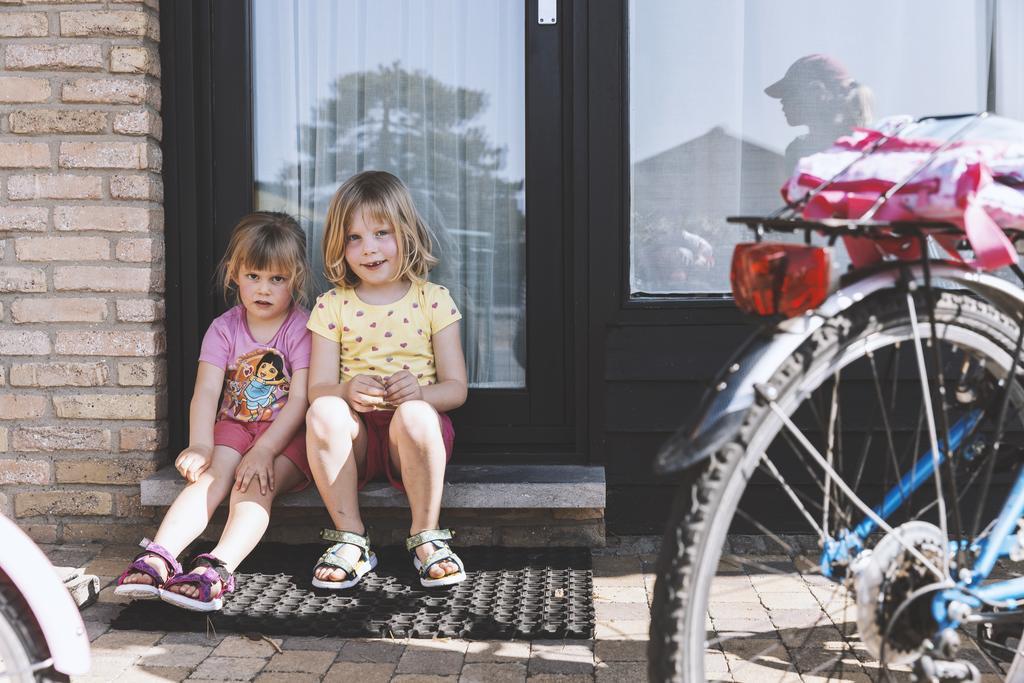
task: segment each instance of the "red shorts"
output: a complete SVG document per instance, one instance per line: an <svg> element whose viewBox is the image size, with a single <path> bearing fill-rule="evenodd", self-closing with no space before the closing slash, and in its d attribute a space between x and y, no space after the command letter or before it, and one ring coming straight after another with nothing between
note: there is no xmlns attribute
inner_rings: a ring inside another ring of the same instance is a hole
<svg viewBox="0 0 1024 683"><path fill-rule="evenodd" d="M242 422L231 419L224 419L216 422L214 429L214 442L216 446L226 446L244 455L253 445L256 441L271 425L272 421ZM281 454L293 463L305 477L305 481L296 486L292 491L298 491L306 488L312 480L312 476L306 453L305 428L299 430L285 448Z"/></svg>
<svg viewBox="0 0 1024 683"><path fill-rule="evenodd" d="M393 472L389 452L389 426L394 415L394 411L379 410L360 414L367 434L367 444L365 468L363 475L358 482L358 488L362 489L368 482L380 478L383 473L391 485L401 491L405 491L401 478L401 472ZM440 413L439 418L447 463L451 460L453 449L455 434L451 419L444 413Z"/></svg>

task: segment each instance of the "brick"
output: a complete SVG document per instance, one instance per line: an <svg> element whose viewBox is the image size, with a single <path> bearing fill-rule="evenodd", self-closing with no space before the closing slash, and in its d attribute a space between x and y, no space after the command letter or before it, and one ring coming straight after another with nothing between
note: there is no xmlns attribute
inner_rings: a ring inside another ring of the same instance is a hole
<svg viewBox="0 0 1024 683"><path fill-rule="evenodd" d="M141 505L141 496L137 493L133 494L117 493L115 496L115 502L116 516L120 518L137 519L150 519L154 518L158 511L151 507ZM155 658L147 657L146 662L147 670ZM167 654L172 656L168 660L182 663L179 659L175 659L171 653ZM210 652L213 648L200 648L206 653ZM189 669L185 669L186 674ZM176 647L185 647L180 645Z"/></svg>
<svg viewBox="0 0 1024 683"><path fill-rule="evenodd" d="M119 394L102 394L63 396L53 396L53 402L57 417L75 419L124 419L151 420L164 417L165 407L163 398L155 394Z"/></svg>
<svg viewBox="0 0 1024 683"><path fill-rule="evenodd" d="M139 292L158 291L155 280L156 273L147 268L122 268L93 266L63 266L54 268L54 288L59 291L125 292Z"/></svg>
<svg viewBox="0 0 1024 683"><path fill-rule="evenodd" d="M144 232L149 230L156 217L155 212L145 208L116 206L60 206L54 210L54 227L60 231L83 230L92 230L126 232Z"/></svg>
<svg viewBox="0 0 1024 683"><path fill-rule="evenodd" d="M10 382L12 386L54 387L59 386L103 386L109 377L106 363L97 363L25 363L12 365L10 373Z"/></svg>
<svg viewBox="0 0 1024 683"><path fill-rule="evenodd" d="M102 185L101 178L96 176L84 176L61 174L49 175L21 175L11 176L8 180L8 197L13 200L24 199L100 199L102 195Z"/></svg>
<svg viewBox="0 0 1024 683"><path fill-rule="evenodd" d="M0 144L0 168L45 168L51 166L49 145L42 143L17 142Z"/></svg>
<svg viewBox="0 0 1024 683"><path fill-rule="evenodd" d="M55 349L56 353L64 355L136 356L148 357L163 353L165 349L163 333L158 331L133 331L118 329L99 331L59 331L56 336Z"/></svg>
<svg viewBox="0 0 1024 683"><path fill-rule="evenodd" d="M50 465L49 460L36 460L25 458L0 460L0 484L47 484L51 482Z"/></svg>
<svg viewBox="0 0 1024 683"><path fill-rule="evenodd" d="M0 292L22 292L37 293L47 291L44 271L38 268L18 267L0 267Z"/></svg>
<svg viewBox="0 0 1024 683"><path fill-rule="evenodd" d="M107 429L88 427L80 427L63 425L59 427L26 427L14 429L11 435L12 450L19 452L44 452L90 450L109 450L111 443L111 433Z"/></svg>
<svg viewBox="0 0 1024 683"><path fill-rule="evenodd" d="M156 361L147 360L143 361L121 362L118 366L118 383L122 386L151 386L162 384L166 378L166 374L163 364Z"/></svg>
<svg viewBox="0 0 1024 683"><path fill-rule="evenodd" d="M154 50L143 47L113 46L110 53L110 63L109 70L113 73L124 73L147 74L160 78L160 62L158 53Z"/></svg>
<svg viewBox="0 0 1024 683"><path fill-rule="evenodd" d="M117 316L118 320L124 322L155 322L164 318L165 307L162 301L157 301L146 299L139 300L119 300L116 302Z"/></svg>
<svg viewBox="0 0 1024 683"><path fill-rule="evenodd" d="M150 104L159 109L159 89L141 80L85 78L80 78L62 85L61 96L62 101L72 103ZM47 93L43 100L50 96L47 82Z"/></svg>
<svg viewBox="0 0 1024 683"><path fill-rule="evenodd" d="M0 453L4 453L9 450L8 431L7 427L0 427Z"/></svg>
<svg viewBox="0 0 1024 683"><path fill-rule="evenodd" d="M19 238L14 241L16 257L20 261L76 261L107 260L110 255L110 242L106 239L98 237L62 237L45 237Z"/></svg>
<svg viewBox="0 0 1024 683"><path fill-rule="evenodd" d="M39 78L15 77L0 77L0 103L21 103L44 102L51 97L51 87L49 81Z"/></svg>
<svg viewBox="0 0 1024 683"><path fill-rule="evenodd" d="M159 25L155 17L145 12L133 11L68 11L60 13L60 32L62 36L72 36L147 37L159 42Z"/></svg>
<svg viewBox="0 0 1024 683"><path fill-rule="evenodd" d="M167 446L167 433L165 429L149 427L126 427L119 430L119 450L123 452L136 451L142 451L146 452L159 450Z"/></svg>
<svg viewBox="0 0 1024 683"><path fill-rule="evenodd" d="M42 417L45 413L49 402L45 396L7 393L0 395L0 419L12 420L19 419L28 419Z"/></svg>
<svg viewBox="0 0 1024 683"><path fill-rule="evenodd" d="M55 544L57 541L57 526L46 524L19 524L19 527L34 541L39 544Z"/></svg>
<svg viewBox="0 0 1024 683"><path fill-rule="evenodd" d="M32 207L0 206L0 231L14 231L37 232L46 230L48 221L49 210L44 207Z"/></svg>
<svg viewBox="0 0 1024 683"><path fill-rule="evenodd" d="M34 109L12 112L9 119L11 132L21 134L84 133L99 133L106 130L109 118L106 112L73 110L54 110Z"/></svg>
<svg viewBox="0 0 1024 683"><path fill-rule="evenodd" d="M145 169L150 168L159 169L159 165L149 152L148 146L144 144L124 142L62 142L60 146L58 163L60 167L69 169L90 168Z"/></svg>
<svg viewBox="0 0 1024 683"><path fill-rule="evenodd" d="M0 356L23 355L48 355L51 350L50 341L46 332L40 331L12 330L0 330Z"/></svg>
<svg viewBox="0 0 1024 683"><path fill-rule="evenodd" d="M569 508L567 509L557 509L553 510L553 515L554 519L577 520L604 519L604 509L600 508Z"/></svg>
<svg viewBox="0 0 1024 683"><path fill-rule="evenodd" d="M106 319L107 311L107 303L105 299L87 298L34 298L32 299L18 299L11 305L11 313L12 321L16 323L64 322L101 322Z"/></svg>
<svg viewBox="0 0 1024 683"><path fill-rule="evenodd" d="M117 242L115 249L115 255L118 261L133 262L149 262L160 261L164 254L164 243L162 239L142 238L133 238L131 239L122 239Z"/></svg>
<svg viewBox="0 0 1024 683"><path fill-rule="evenodd" d="M39 492L18 492L15 497L15 513L17 517L25 517L47 515L108 515L112 513L113 507L112 495L104 492L76 491L38 491Z"/></svg>
<svg viewBox="0 0 1024 683"><path fill-rule="evenodd" d="M141 524L126 524L110 523L94 524L66 521L62 525L63 532L62 541L66 543L74 543L95 542L127 544L136 543L148 533L152 533L151 523ZM160 678L156 680L178 680L173 678L168 679ZM147 666L147 674L154 675ZM96 673L95 663L91 673ZM122 680L140 680L138 679L122 678ZM93 675L90 680L97 680Z"/></svg>
<svg viewBox="0 0 1024 683"><path fill-rule="evenodd" d="M98 70L104 67L101 45L95 44L61 44L49 45L24 44L8 46L5 52L5 64L8 70Z"/></svg>
<svg viewBox="0 0 1024 683"><path fill-rule="evenodd" d="M113 128L115 132L127 135L148 135L158 140L162 137L162 120L158 115L150 111L138 111L120 114L114 119Z"/></svg>
<svg viewBox="0 0 1024 683"><path fill-rule="evenodd" d="M42 37L48 35L48 19L45 13L7 12L0 14L0 37Z"/></svg>
<svg viewBox="0 0 1024 683"><path fill-rule="evenodd" d="M125 175L115 174L110 177L110 189L111 197L115 199L137 199L155 201L159 202L163 200L163 185L158 175Z"/></svg>
<svg viewBox="0 0 1024 683"><path fill-rule="evenodd" d="M60 460L55 463L57 483L118 484L137 484L146 477L156 472L158 465L155 461L119 457L117 458L78 460Z"/></svg>

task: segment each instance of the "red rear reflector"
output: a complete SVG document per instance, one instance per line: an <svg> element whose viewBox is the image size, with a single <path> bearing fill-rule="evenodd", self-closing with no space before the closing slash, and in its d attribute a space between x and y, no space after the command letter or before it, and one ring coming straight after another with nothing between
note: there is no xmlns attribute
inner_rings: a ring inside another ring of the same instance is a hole
<svg viewBox="0 0 1024 683"><path fill-rule="evenodd" d="M733 295L738 307L745 312L765 316L779 314L788 318L797 316L820 305L828 295L830 283L830 254L828 249L798 244L761 242L737 244L734 250L730 276Z"/></svg>

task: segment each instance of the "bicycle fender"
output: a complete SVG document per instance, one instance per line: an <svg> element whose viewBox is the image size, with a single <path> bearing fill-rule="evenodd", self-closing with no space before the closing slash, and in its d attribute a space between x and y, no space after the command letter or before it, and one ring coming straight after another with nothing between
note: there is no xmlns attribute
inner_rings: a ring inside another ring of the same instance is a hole
<svg viewBox="0 0 1024 683"><path fill-rule="evenodd" d="M878 269L857 274L857 279L842 285L818 308L798 317L782 321L755 334L717 377L702 399L695 418L672 435L656 454L653 467L655 474L666 475L684 470L704 462L738 432L755 401L755 386L769 381L788 358L828 319L878 291L899 286L906 282L924 283L923 266L901 263L889 263ZM948 281L973 292L1016 320L1021 321L1024 314L1024 290L991 274L972 270L962 263L934 262L931 266L931 279Z"/></svg>
<svg viewBox="0 0 1024 683"><path fill-rule="evenodd" d="M43 634L56 670L67 675L85 675L90 669L90 645L86 630L77 606L47 558L34 542L13 522L0 514L0 547L3 551L0 561L0 570L6 574L25 599Z"/></svg>

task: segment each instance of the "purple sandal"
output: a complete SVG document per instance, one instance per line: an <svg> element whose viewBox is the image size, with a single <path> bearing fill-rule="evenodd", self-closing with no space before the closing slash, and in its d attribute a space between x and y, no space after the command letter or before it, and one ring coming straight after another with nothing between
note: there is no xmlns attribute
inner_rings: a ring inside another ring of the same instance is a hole
<svg viewBox="0 0 1024 683"><path fill-rule="evenodd" d="M182 571L182 567L167 549L145 537L139 545L145 550L136 556L131 564L118 579L114 593L120 595L138 599L142 599L159 597L163 586L171 579ZM158 571L143 560L150 556L159 557L165 564L168 571L166 578L161 577ZM144 574L152 578L153 584L137 583L124 583L126 577L134 573Z"/></svg>
<svg viewBox="0 0 1024 683"><path fill-rule="evenodd" d="M160 592L161 599L176 606L195 611L206 612L220 610L223 606L224 596L235 589L235 580L233 574L227 570L223 561L208 553L196 555L193 565L197 567L202 567L202 571L194 570L187 574L180 574L167 581ZM168 590L172 585L190 584L198 586L200 594L199 600ZM213 584L220 581L222 590L215 596L211 596Z"/></svg>

